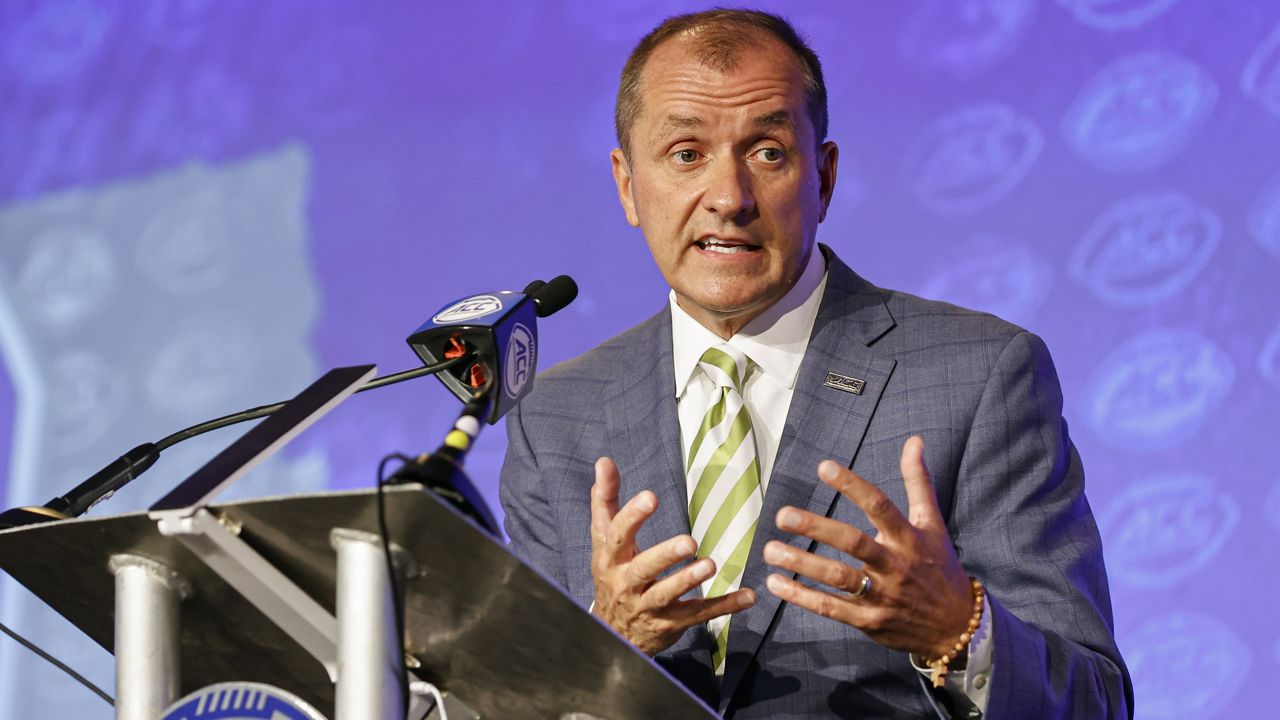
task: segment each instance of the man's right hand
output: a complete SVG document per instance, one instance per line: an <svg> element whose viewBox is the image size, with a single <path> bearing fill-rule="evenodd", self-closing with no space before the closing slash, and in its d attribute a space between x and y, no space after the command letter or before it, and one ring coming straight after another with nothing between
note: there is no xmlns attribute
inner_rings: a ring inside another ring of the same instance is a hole
<svg viewBox="0 0 1280 720"><path fill-rule="evenodd" d="M755 599L752 589L741 589L719 597L682 600L682 596L715 573L715 562L709 558L701 558L662 579L657 579L663 572L696 554L696 543L690 535L676 536L642 552L638 551L635 541L638 530L657 508L657 497L650 491L641 491L619 510L618 506L620 479L616 464L609 458L600 458L595 465L596 478L591 496L592 570L595 587L594 613L646 654L653 655L675 643L686 629L718 616L740 611L753 606Z"/></svg>

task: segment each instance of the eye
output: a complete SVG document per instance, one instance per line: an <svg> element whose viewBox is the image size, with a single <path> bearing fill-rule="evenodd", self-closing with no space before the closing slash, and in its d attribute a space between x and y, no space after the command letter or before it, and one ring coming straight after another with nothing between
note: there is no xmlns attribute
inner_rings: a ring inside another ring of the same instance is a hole
<svg viewBox="0 0 1280 720"><path fill-rule="evenodd" d="M757 157L767 163L777 163L782 161L785 157L783 152L780 148L774 147L763 147L756 151Z"/></svg>
<svg viewBox="0 0 1280 720"><path fill-rule="evenodd" d="M671 157L678 164L691 164L697 161L699 157L699 153L695 150L691 149L681 149L673 153Z"/></svg>

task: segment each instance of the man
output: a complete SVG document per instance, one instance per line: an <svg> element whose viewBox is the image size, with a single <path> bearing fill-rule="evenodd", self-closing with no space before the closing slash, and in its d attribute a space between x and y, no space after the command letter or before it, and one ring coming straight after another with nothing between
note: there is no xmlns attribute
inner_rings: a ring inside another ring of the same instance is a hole
<svg viewBox="0 0 1280 720"><path fill-rule="evenodd" d="M826 100L819 61L783 20L762 13L718 10L670 19L640 42L624 70L616 113L620 148L612 153L614 179L628 222L640 228L672 292L669 307L646 322L540 377L537 388L509 418L510 447L500 488L513 547L707 702L731 717L1121 717L1132 713L1130 680L1112 638L1110 605L1097 530L1084 497L1081 464L1067 436L1056 375L1041 340L996 318L873 287L814 241L836 183L838 148L826 139Z"/></svg>

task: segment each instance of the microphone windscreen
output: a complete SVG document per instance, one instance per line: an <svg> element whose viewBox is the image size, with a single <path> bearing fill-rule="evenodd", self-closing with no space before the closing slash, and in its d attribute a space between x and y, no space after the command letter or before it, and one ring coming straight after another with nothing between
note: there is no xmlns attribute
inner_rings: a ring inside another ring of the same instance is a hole
<svg viewBox="0 0 1280 720"><path fill-rule="evenodd" d="M537 311L538 317L548 317L568 305L577 297L578 287L575 281L567 275L560 275L535 290L532 295Z"/></svg>

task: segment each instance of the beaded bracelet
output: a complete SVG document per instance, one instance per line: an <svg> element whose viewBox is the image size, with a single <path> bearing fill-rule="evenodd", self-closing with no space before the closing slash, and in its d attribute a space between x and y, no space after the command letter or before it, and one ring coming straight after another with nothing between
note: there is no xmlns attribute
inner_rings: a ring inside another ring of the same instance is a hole
<svg viewBox="0 0 1280 720"><path fill-rule="evenodd" d="M967 628L955 645L951 653L944 654L938 659L925 662L931 670L931 679L933 687L940 688L944 686L945 677L949 670L949 663L962 652L966 650L970 641L980 624L984 605L984 589L982 583L975 578L970 577L975 599L974 604L974 612L968 623Z"/></svg>

